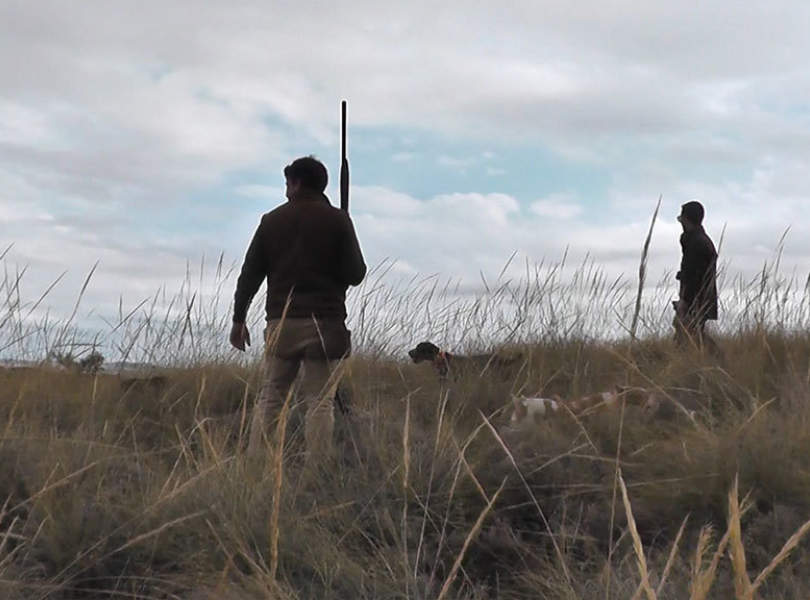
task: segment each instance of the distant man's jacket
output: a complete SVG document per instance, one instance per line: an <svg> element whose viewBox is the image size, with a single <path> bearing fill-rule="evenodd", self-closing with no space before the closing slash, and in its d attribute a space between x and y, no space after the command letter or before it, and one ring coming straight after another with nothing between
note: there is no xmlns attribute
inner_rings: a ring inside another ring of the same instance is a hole
<svg viewBox="0 0 810 600"><path fill-rule="evenodd" d="M289 299L286 316L291 318L346 319L345 299L347 287L361 283L366 273L366 265L351 221L347 213L332 206L324 193L303 192L296 197L263 216L250 244L238 279L234 302L234 322L244 322L251 301L263 281L267 280L266 316L268 320L281 318Z"/></svg>
<svg viewBox="0 0 810 600"><path fill-rule="evenodd" d="M680 282L680 298L685 304L686 315L699 321L716 320L718 315L718 302L716 282L716 270L717 254L714 244L701 226L694 230L681 234L680 241L682 249L682 259L680 269L676 277Z"/></svg>

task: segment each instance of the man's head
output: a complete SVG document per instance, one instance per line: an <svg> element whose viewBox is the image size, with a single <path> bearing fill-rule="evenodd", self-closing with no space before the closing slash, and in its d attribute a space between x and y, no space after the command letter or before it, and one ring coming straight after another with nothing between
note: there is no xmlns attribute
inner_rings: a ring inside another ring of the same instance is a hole
<svg viewBox="0 0 810 600"><path fill-rule="evenodd" d="M328 183L328 175L326 167L318 160L312 156L305 156L297 159L283 169L286 180L286 196L290 199L303 190L317 193L321 193L325 190Z"/></svg>
<svg viewBox="0 0 810 600"><path fill-rule="evenodd" d="M680 214L678 218L685 232L696 228L702 225L705 213L704 208L700 202L696 201L691 201L682 205Z"/></svg>

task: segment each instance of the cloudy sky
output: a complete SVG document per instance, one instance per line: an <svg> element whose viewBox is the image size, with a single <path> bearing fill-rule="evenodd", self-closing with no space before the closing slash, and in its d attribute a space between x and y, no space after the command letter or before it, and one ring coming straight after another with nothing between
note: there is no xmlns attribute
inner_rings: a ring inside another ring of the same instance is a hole
<svg viewBox="0 0 810 600"><path fill-rule="evenodd" d="M699 198L707 207L707 230L717 240L725 225L723 255L733 271L752 274L771 258L783 232L790 226L783 263L806 273L810 265L810 5L802 0L667 2L624 1L402 2L204 2L0 0L0 252L13 243L3 262L7 272L26 267L23 295L34 299L65 270L69 272L49 297L51 310L67 314L89 268L100 261L85 302L102 314L123 302L132 307L163 285L178 288L188 264L225 254L225 262L239 262L261 214L284 201L282 169L295 156L312 153L325 160L336 182L339 153L339 100L349 99L353 216L369 263L397 259L390 276L433 273L474 281L497 274L514 251L521 260L557 260L566 251L590 255L609 272L633 274L655 202L664 198L651 249L653 271L672 269L678 258L676 213L683 202Z"/></svg>

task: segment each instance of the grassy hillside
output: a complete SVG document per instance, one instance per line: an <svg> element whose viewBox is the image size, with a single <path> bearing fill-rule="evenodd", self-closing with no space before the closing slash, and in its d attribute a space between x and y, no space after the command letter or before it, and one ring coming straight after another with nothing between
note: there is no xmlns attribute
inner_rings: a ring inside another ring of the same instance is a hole
<svg viewBox="0 0 810 600"><path fill-rule="evenodd" d="M361 357L351 359L345 384L352 394L353 418L338 417L337 455L331 463L306 469L301 458L300 411L292 410L287 444L279 450L272 435L260 460L245 457L246 424L258 382L258 369L225 363L166 371L166 387L135 386L125 391L116 376L70 373L43 368L0 371L0 598L581 598L810 598L810 557L804 537L810 513L810 339L805 333L771 333L753 327L721 338L722 359L678 352L667 340L648 340L634 345L571 341L504 348L503 352L525 356L525 367L505 380L472 375L443 389L429 366ZM670 403L652 417L635 408L548 420L527 433L508 429L509 394L516 391L572 396L607 389L617 383L644 387L698 411L692 421Z"/></svg>

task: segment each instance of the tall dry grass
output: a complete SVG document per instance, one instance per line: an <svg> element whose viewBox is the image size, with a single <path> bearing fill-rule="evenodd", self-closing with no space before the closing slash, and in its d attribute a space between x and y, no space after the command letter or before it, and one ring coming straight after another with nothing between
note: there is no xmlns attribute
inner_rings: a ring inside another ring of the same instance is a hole
<svg viewBox="0 0 810 600"><path fill-rule="evenodd" d="M475 296L427 278L391 287L379 269L354 297L355 341L362 351L348 362L343 387L352 400L352 417L338 416L335 459L315 466L303 458L300 407L291 395L279 430L262 439L258 459L247 454L247 428L260 377L258 361L234 360L222 349L228 314L212 295L230 276L221 259L215 268L221 281L194 289L190 272L178 295L121 308L107 331L85 337L71 318L59 323L39 313L45 300L21 295L22 273L3 280L0 347L33 360L55 350L82 352L96 347L120 360L158 363L166 385L125 387L115 373L82 374L49 366L0 371L0 598L562 598L809 598L807 532L810 527L810 339L806 333L807 302L797 284L768 273L746 287L729 282L736 318L717 334L724 358L676 349L667 336L664 289L608 280L589 262L568 273L566 265L529 267L522 282L499 280ZM511 430L506 410L511 392L571 395L605 390L618 383L654 390L664 401L653 417L636 407L549 420L528 431ZM504 377L492 372L442 385L428 366L404 363L399 354L406 335L472 348L493 347L522 357L520 368ZM618 322L615 335L597 335L599 322ZM636 323L636 342L620 334Z"/></svg>

